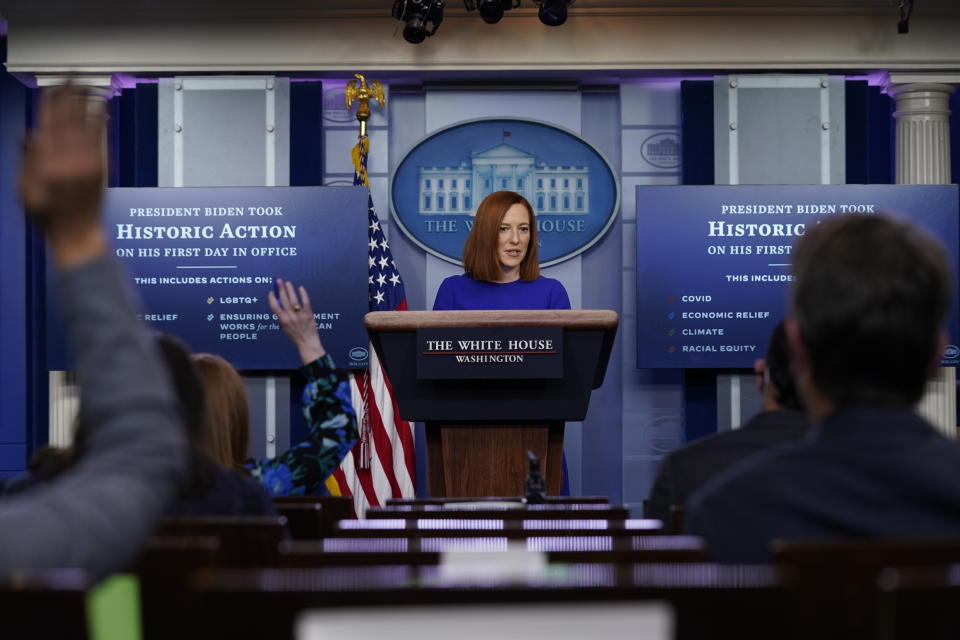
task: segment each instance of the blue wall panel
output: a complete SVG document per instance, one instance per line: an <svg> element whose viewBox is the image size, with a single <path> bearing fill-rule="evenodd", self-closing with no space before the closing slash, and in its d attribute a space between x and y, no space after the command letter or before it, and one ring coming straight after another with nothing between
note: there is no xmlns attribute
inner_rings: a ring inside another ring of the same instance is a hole
<svg viewBox="0 0 960 640"><path fill-rule="evenodd" d="M290 186L317 186L323 184L323 84L319 82L290 82Z"/></svg>
<svg viewBox="0 0 960 640"><path fill-rule="evenodd" d="M290 186L314 186L323 184L323 166L324 148L322 116L323 106L323 85L319 82L290 82ZM289 442L294 443L307 439L308 431L302 408L302 395L306 380L299 372L291 373L289 384L290 419Z"/></svg>
<svg viewBox="0 0 960 640"><path fill-rule="evenodd" d="M158 164L159 160L158 143L158 84L138 84L135 93L133 133L135 137L133 162L134 166L134 187L158 187Z"/></svg>
<svg viewBox="0 0 960 640"><path fill-rule="evenodd" d="M0 409L0 469L9 470L23 469L25 463L27 432L27 399L28 383L26 373L27 292L25 275L27 234L18 196L16 183L19 175L21 145L24 137L27 97L27 90L9 74L0 71Z"/></svg>
<svg viewBox="0 0 960 640"><path fill-rule="evenodd" d="M714 184L714 162L713 81L681 81L681 165L684 185L707 185Z"/></svg>
<svg viewBox="0 0 960 640"><path fill-rule="evenodd" d="M37 229L28 226L26 230L26 299L27 311L26 342L28 351L26 365L28 419L26 429L28 450L27 456L48 443L49 421L49 378L46 366L46 268L45 239ZM34 112L40 90L27 90L25 96L26 104L25 109L26 129L32 128Z"/></svg>
<svg viewBox="0 0 960 640"><path fill-rule="evenodd" d="M894 131L895 123L892 117L893 103L880 87L868 85L867 81L847 81L845 85L846 135L845 145L846 153L846 183L851 184L889 184L893 182L894 142Z"/></svg>
<svg viewBox="0 0 960 640"><path fill-rule="evenodd" d="M26 457L26 444L0 444L0 473L6 472L10 474L21 473L24 469L24 461Z"/></svg>
<svg viewBox="0 0 960 640"><path fill-rule="evenodd" d="M682 81L681 86L682 158L683 184L694 185L711 185L715 183L714 150L714 81ZM717 432L718 427L717 412L717 370L695 370L691 369L684 372L684 413L685 443Z"/></svg>

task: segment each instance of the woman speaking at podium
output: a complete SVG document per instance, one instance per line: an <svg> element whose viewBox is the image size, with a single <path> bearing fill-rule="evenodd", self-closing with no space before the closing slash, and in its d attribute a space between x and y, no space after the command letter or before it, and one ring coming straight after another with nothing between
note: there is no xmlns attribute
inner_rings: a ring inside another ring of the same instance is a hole
<svg viewBox="0 0 960 640"><path fill-rule="evenodd" d="M507 310L570 309L568 294L560 281L540 275L537 251L537 229L533 208L523 196L511 191L496 191L487 196L478 207L473 226L464 247L463 256L465 274L447 277L439 286L433 310ZM570 495L565 454L562 458L562 484L561 495Z"/></svg>
<svg viewBox="0 0 960 640"><path fill-rule="evenodd" d="M557 280L541 276L537 254L537 232L534 212L529 202L520 194L510 191L498 191L490 194L481 202L463 252L464 274L446 278L439 287L433 310L499 310L570 309L568 294L562 284Z"/></svg>

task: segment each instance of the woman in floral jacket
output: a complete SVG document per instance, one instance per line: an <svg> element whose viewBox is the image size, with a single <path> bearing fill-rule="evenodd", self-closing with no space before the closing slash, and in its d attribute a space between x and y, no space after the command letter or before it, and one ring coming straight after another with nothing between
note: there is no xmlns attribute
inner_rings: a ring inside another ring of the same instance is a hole
<svg viewBox="0 0 960 640"><path fill-rule="evenodd" d="M269 494L276 496L326 494L325 481L350 451L358 438L357 418L352 405L348 371L337 369L320 341L308 295L304 287L299 287L299 297L292 283L277 279L279 295L270 292L268 298L271 310L277 315L282 329L297 348L303 365L301 370L308 381L303 393L303 412L308 428L308 437L277 457L258 460L246 458L249 435L249 420L245 390L239 375L224 359L206 354L198 354L196 358L207 390L209 413L208 418L218 459L224 466L247 469L260 482Z"/></svg>

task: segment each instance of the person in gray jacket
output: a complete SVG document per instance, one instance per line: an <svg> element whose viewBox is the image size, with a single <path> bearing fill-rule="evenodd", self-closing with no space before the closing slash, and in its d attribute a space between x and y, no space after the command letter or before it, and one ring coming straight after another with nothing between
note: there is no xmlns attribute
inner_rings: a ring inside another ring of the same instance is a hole
<svg viewBox="0 0 960 640"><path fill-rule="evenodd" d="M38 125L26 142L21 187L25 209L45 233L56 274L58 292L63 318L69 335L85 419L91 427L82 459L65 473L30 490L0 500L0 574L11 570L51 567L80 567L99 577L130 563L175 494L187 470L186 440L170 384L153 341L137 318L137 307L129 289L129 280L120 265L109 256L107 239L100 217L103 176L103 109L91 114L89 97L76 87L67 86L46 91L38 112Z"/></svg>

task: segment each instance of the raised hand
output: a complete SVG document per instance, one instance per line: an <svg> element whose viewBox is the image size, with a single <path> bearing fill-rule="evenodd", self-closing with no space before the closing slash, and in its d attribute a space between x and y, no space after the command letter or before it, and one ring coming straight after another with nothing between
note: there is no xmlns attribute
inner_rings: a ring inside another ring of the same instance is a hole
<svg viewBox="0 0 960 640"><path fill-rule="evenodd" d="M63 266L91 259L106 252L106 238L100 223L100 210L103 182L105 109L91 101L88 91L70 84L45 90L39 107L37 127L30 133L25 144L20 188L25 210L46 232L55 260Z"/></svg>
<svg viewBox="0 0 960 640"><path fill-rule="evenodd" d="M279 296L272 291L268 292L268 302L271 309L277 316L283 331L297 348L303 364L307 364L325 355L326 352L319 337L308 293L303 286L299 286L299 297L297 288L290 282L277 278L276 282Z"/></svg>

